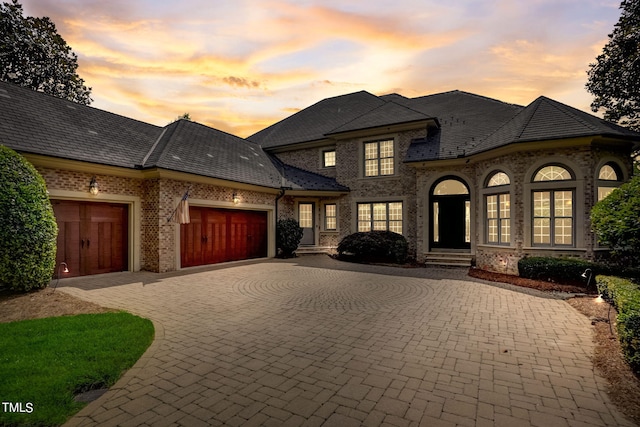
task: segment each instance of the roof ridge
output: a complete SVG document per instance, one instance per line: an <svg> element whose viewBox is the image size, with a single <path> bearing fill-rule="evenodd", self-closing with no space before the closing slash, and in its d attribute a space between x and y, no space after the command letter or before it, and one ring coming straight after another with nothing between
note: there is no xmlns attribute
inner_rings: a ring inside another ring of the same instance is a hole
<svg viewBox="0 0 640 427"><path fill-rule="evenodd" d="M424 113L416 110L412 108L398 103L392 100L386 101L378 97L376 98L380 99L383 103L348 121L334 128L324 135L330 135L334 133L339 129L349 124L354 122L367 115L379 109L387 107L389 104L393 104L397 106L411 111L415 113L425 117L425 119L434 118L433 116Z"/></svg>

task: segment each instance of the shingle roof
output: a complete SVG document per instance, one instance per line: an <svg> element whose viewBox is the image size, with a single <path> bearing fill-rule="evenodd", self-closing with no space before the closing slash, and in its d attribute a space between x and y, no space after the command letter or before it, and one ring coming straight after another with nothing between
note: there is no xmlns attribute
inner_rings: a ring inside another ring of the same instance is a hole
<svg viewBox="0 0 640 427"><path fill-rule="evenodd" d="M128 168L159 168L272 188L287 186L302 190L347 191L333 179L283 165L284 179L272 159L259 145L224 132L187 120L179 120L162 128L90 107L77 104L0 81L0 143L21 152Z"/></svg>
<svg viewBox="0 0 640 427"><path fill-rule="evenodd" d="M151 146L161 133L162 128L97 109L67 101L4 82L0 82L0 143L22 152L41 154L54 157L125 167L133 167L141 162Z"/></svg>
<svg viewBox="0 0 640 427"><path fill-rule="evenodd" d="M365 91L324 99L249 137L249 140L258 143L265 148L269 148L303 142L308 142L326 139L328 133L345 124L386 103L380 98Z"/></svg>
<svg viewBox="0 0 640 427"><path fill-rule="evenodd" d="M329 191L335 191L342 192L349 191L349 188L338 183L335 179L323 176L300 168L285 164L275 156L271 156L274 165L280 172L283 178L282 187L289 188L296 190Z"/></svg>
<svg viewBox="0 0 640 427"><path fill-rule="evenodd" d="M475 147L471 152L475 153L490 150L505 145L513 143L538 141L599 135L625 138L640 139L640 134L543 96L534 101L511 120L507 122Z"/></svg>
<svg viewBox="0 0 640 427"><path fill-rule="evenodd" d="M423 121L429 119L430 117L422 113L392 101L388 101L366 113L341 126L334 129L327 133L327 135L332 135L346 132L396 124Z"/></svg>

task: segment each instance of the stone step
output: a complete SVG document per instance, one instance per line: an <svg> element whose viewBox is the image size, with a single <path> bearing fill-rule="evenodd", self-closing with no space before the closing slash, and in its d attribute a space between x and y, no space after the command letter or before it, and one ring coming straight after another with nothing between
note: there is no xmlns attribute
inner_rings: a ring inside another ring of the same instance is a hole
<svg viewBox="0 0 640 427"><path fill-rule="evenodd" d="M470 267L473 261L473 257L471 254L467 253L439 252L432 252L426 255L425 261L425 265L430 266L449 266Z"/></svg>
<svg viewBox="0 0 640 427"><path fill-rule="evenodd" d="M298 255L321 254L331 254L335 252L335 248L330 247L312 246L300 246L296 249L295 253Z"/></svg>

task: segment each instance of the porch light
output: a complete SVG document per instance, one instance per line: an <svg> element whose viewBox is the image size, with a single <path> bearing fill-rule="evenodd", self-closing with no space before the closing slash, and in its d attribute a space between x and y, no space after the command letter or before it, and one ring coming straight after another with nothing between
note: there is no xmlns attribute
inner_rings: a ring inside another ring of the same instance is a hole
<svg viewBox="0 0 640 427"><path fill-rule="evenodd" d="M62 273L68 273L70 272L68 268L68 266L66 262L62 262L58 265L57 274L57 279L52 292L55 292L61 276L61 270L62 268Z"/></svg>
<svg viewBox="0 0 640 427"><path fill-rule="evenodd" d="M93 195L97 195L99 191L99 187L95 176L93 176L90 181L89 188L89 192Z"/></svg>
<svg viewBox="0 0 640 427"><path fill-rule="evenodd" d="M584 279L587 279L587 287L588 287L591 281L592 275L592 270L589 268L588 268L582 273L581 277Z"/></svg>
<svg viewBox="0 0 640 427"><path fill-rule="evenodd" d="M236 192L234 192L232 197L233 203L237 205L240 201L240 199Z"/></svg>

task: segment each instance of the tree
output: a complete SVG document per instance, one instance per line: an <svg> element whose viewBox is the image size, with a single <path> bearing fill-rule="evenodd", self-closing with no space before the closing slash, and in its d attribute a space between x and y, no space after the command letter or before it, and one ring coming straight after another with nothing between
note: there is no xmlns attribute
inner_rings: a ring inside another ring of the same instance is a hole
<svg viewBox="0 0 640 427"><path fill-rule="evenodd" d="M596 112L601 108L605 110L604 118L611 121L616 122L631 129L640 131L640 0L622 0L620 7L622 11L621 16L613 31L609 36L609 40L603 49L603 53L596 58L596 63L589 65L587 89L595 98L591 105L592 110Z"/></svg>
<svg viewBox="0 0 640 427"><path fill-rule="evenodd" d="M9 3L1 3L0 8L0 80L26 87L81 104L88 105L93 101L90 96L91 88L86 87L83 80L76 72L78 66L77 56L57 32L55 25L48 17L39 18L35 17L24 17L22 5L16 0Z"/></svg>
<svg viewBox="0 0 640 427"><path fill-rule="evenodd" d="M14 151L0 144L0 286L23 292L46 287L51 280L55 266L57 226L52 207L48 197L44 179L26 159Z"/></svg>
<svg viewBox="0 0 640 427"><path fill-rule="evenodd" d="M619 187L593 207L591 213L591 221L593 230L597 234L599 242L609 247L615 257L619 262L637 266L639 263L640 255L640 176L636 175L629 182Z"/></svg>

